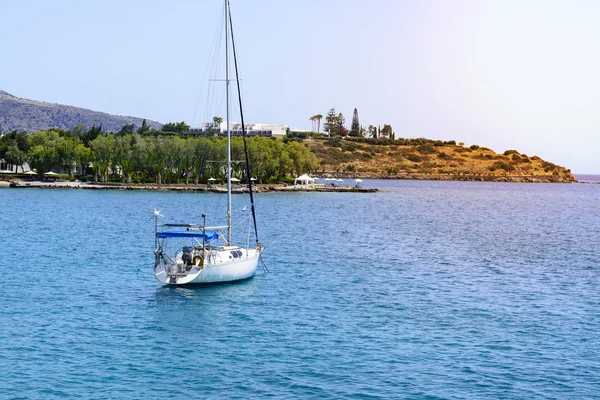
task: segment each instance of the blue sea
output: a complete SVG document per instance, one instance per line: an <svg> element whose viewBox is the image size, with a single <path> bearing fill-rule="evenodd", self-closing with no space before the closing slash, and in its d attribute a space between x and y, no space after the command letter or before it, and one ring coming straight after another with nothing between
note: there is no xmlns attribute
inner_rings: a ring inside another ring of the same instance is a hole
<svg viewBox="0 0 600 400"><path fill-rule="evenodd" d="M267 247L263 257L270 272L260 270L253 279L237 284L195 288L162 286L153 278L153 209L161 209L168 222L200 221L203 210L215 216L227 201L216 194L48 189L0 189L0 225L2 229L0 297L0 399L84 398L89 399L287 398L566 399L600 398L600 185L366 180L362 185L380 188L379 193L268 193L256 195L260 236ZM247 199L234 195L234 209L241 209Z"/></svg>

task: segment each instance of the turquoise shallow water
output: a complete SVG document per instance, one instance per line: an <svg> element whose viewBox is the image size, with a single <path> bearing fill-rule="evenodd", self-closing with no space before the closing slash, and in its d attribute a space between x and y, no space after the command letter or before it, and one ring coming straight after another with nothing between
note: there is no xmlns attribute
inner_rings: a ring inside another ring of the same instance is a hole
<svg viewBox="0 0 600 400"><path fill-rule="evenodd" d="M600 393L600 185L567 185L449 182L369 181L364 184L385 189L377 194L291 193L257 195L260 229L268 250L263 254L271 271L239 284L199 288L176 288L159 286L152 275L153 225L150 211L159 207L173 222L186 213L199 221L203 203L224 205L224 200L209 194L20 189L0 190L2 239L0 295L0 398L433 398L594 398ZM234 195L235 207L241 208L243 199Z"/></svg>

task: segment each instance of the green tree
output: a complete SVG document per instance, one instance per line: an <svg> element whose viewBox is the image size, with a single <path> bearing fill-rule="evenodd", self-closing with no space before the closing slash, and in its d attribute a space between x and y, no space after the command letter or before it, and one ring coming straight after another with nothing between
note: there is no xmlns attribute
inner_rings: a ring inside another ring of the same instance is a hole
<svg viewBox="0 0 600 400"><path fill-rule="evenodd" d="M137 130L137 133L141 135L147 135L150 130L150 128L147 123L146 119L143 119L142 124Z"/></svg>
<svg viewBox="0 0 600 400"><path fill-rule="evenodd" d="M342 113L336 114L335 108L331 108L326 117L326 121L324 125L324 129L332 136L347 136L347 130L345 127L345 120Z"/></svg>
<svg viewBox="0 0 600 400"><path fill-rule="evenodd" d="M29 135L27 139L29 143L30 147L36 146L40 145L48 147L55 147L59 142L63 140L60 135L56 130L51 130L45 131L41 130Z"/></svg>
<svg viewBox="0 0 600 400"><path fill-rule="evenodd" d="M134 152L134 147L137 140L136 135L130 134L126 136L115 137L114 144L114 155L112 158L114 167L118 166L121 172L122 178L125 183L132 183L132 174L136 165L136 156Z"/></svg>
<svg viewBox="0 0 600 400"><path fill-rule="evenodd" d="M358 114L357 108L354 108L353 118L352 121L351 128L349 132L349 136L357 137L361 136L359 119Z"/></svg>
<svg viewBox="0 0 600 400"><path fill-rule="evenodd" d="M287 152L291 161L291 173L296 175L296 176L316 170L318 166L318 162L315 155L305 146L295 141L287 143L286 148Z"/></svg>
<svg viewBox="0 0 600 400"><path fill-rule="evenodd" d="M330 134L331 135L335 135L336 131L338 114L336 112L335 108L331 108L325 118L324 130Z"/></svg>
<svg viewBox="0 0 600 400"><path fill-rule="evenodd" d="M368 130L369 133L372 138L377 138L377 127L373 126L374 125L369 125Z"/></svg>
<svg viewBox="0 0 600 400"><path fill-rule="evenodd" d="M38 144L31 147L27 156L29 164L32 168L37 170L38 175L42 176L45 173L51 170L57 164L58 160L58 156L56 148Z"/></svg>
<svg viewBox="0 0 600 400"><path fill-rule="evenodd" d="M342 136L346 136L348 132L345 126L345 118L344 118L342 113L339 113L337 117L336 126L336 134Z"/></svg>
<svg viewBox="0 0 600 400"><path fill-rule="evenodd" d="M28 136L25 132L12 131L0 138L0 159L3 159L10 164L19 166L23 164L26 160L27 153L30 146Z"/></svg>
<svg viewBox="0 0 600 400"><path fill-rule="evenodd" d="M176 132L176 124L171 122L165 124L161 127L161 131L166 133L167 132Z"/></svg>
<svg viewBox="0 0 600 400"><path fill-rule="evenodd" d="M384 124L384 126L380 131L380 135L382 135L392 138L393 133L391 125L387 124Z"/></svg>
<svg viewBox="0 0 600 400"><path fill-rule="evenodd" d="M117 134L118 135L127 135L132 134L135 132L135 128L133 123L131 124L127 124L122 127Z"/></svg>
<svg viewBox="0 0 600 400"><path fill-rule="evenodd" d="M83 138L85 134L85 126L83 125L76 125L73 129L73 135L83 141Z"/></svg>
<svg viewBox="0 0 600 400"><path fill-rule="evenodd" d="M58 159L57 162L65 172L66 171L71 177L73 168L75 168L77 163L77 147L79 143L79 140L74 138L67 138L58 143L56 147Z"/></svg>
<svg viewBox="0 0 600 400"><path fill-rule="evenodd" d="M147 150L147 138L140 135L135 137L135 141L132 140L131 144L131 148L133 160L133 173L140 173L144 170L147 160L148 155Z"/></svg>
<svg viewBox="0 0 600 400"><path fill-rule="evenodd" d="M162 184L162 177L167 165L169 155L167 145L166 147L164 138L156 137L152 137L147 141L146 162L146 167L154 176L156 184Z"/></svg>
<svg viewBox="0 0 600 400"><path fill-rule="evenodd" d="M85 146L83 143L79 143L76 148L76 161L80 168L82 174L85 174L87 169L92 162L94 158L93 152L90 148Z"/></svg>
<svg viewBox="0 0 600 400"><path fill-rule="evenodd" d="M176 124L175 123L175 128L176 132L181 133L188 133L190 128L190 126L183 121Z"/></svg>
<svg viewBox="0 0 600 400"><path fill-rule="evenodd" d="M189 132L189 130L190 126L188 125L183 121L182 122L174 123L170 122L165 124L161 127L161 131L165 133L175 133L180 134Z"/></svg>
<svg viewBox="0 0 600 400"><path fill-rule="evenodd" d="M19 145L14 141L7 149L3 157L6 162L17 167L16 172L18 172L19 165L24 173L24 169L23 165L27 160L27 153L19 149Z"/></svg>
<svg viewBox="0 0 600 400"><path fill-rule="evenodd" d="M115 152L115 141L113 135L102 135L95 138L89 145L94 153L94 158L93 165L96 176L101 182L107 182L108 178L109 168L114 158Z"/></svg>
<svg viewBox="0 0 600 400"><path fill-rule="evenodd" d="M96 128L95 123L88 131L83 134L82 140L83 144L87 147L90 147L91 142L95 139L100 135L102 135L102 127L101 125L97 127Z"/></svg>

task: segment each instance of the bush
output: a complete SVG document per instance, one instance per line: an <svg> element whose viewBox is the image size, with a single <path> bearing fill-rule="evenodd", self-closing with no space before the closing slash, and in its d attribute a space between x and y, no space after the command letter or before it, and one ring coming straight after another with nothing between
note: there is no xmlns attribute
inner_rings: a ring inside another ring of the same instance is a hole
<svg viewBox="0 0 600 400"><path fill-rule="evenodd" d="M506 150L503 154L503 155L508 156L512 154L517 154L518 156L519 152L515 150Z"/></svg>
<svg viewBox="0 0 600 400"><path fill-rule="evenodd" d="M332 139L324 141L324 145L330 147L342 147L341 140L339 137L337 137Z"/></svg>
<svg viewBox="0 0 600 400"><path fill-rule="evenodd" d="M343 151L354 152L361 147L355 143L345 141L341 146Z"/></svg>
<svg viewBox="0 0 600 400"><path fill-rule="evenodd" d="M494 163L493 166L494 167L501 169L502 169L508 172L516 170L514 169L516 168L512 166L503 162L498 161Z"/></svg>
<svg viewBox="0 0 600 400"><path fill-rule="evenodd" d="M456 149L455 147L455 152L460 153L471 152L473 151L469 148L461 147L457 147Z"/></svg>
<svg viewBox="0 0 600 400"><path fill-rule="evenodd" d="M421 154L430 154L438 152L433 148L434 147L430 144L422 144L418 146L417 149Z"/></svg>
<svg viewBox="0 0 600 400"><path fill-rule="evenodd" d="M415 162L421 162L422 160L422 159L419 155L415 154L410 154L405 157L410 161Z"/></svg>
<svg viewBox="0 0 600 400"><path fill-rule="evenodd" d="M475 150L479 149L479 146L474 144L475 145L471 145L470 148L471 150Z"/></svg>

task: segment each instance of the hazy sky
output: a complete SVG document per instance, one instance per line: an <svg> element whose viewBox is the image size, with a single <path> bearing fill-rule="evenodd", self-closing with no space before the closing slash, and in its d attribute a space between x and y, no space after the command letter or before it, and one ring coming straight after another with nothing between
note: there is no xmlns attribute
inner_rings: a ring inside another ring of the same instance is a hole
<svg viewBox="0 0 600 400"><path fill-rule="evenodd" d="M600 39L600 1L422 0L231 0L243 84L246 121L283 124L310 130L312 114L326 114L331 107L344 114L349 127L354 107L358 109L361 125L391 123L397 137L423 137L479 144L500 152L512 148L531 156L536 155L579 173L600 173L600 162L596 154L600 146ZM209 60L220 21L221 0L52 0L0 0L0 89L24 98L78 106L115 114L143 117L163 122L184 121L194 126L210 117L203 102L202 89L207 87Z"/></svg>

